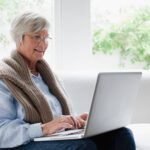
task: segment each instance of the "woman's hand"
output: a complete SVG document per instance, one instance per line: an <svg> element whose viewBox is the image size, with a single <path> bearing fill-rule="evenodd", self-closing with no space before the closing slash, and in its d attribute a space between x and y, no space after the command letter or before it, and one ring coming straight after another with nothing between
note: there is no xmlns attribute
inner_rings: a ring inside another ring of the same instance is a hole
<svg viewBox="0 0 150 150"><path fill-rule="evenodd" d="M69 115L63 115L59 117L58 117L55 119L47 123L42 125L42 129L43 135L49 135L55 133L60 130L65 129L75 129L77 127L77 123L75 118L73 116Z"/></svg>
<svg viewBox="0 0 150 150"><path fill-rule="evenodd" d="M75 118L75 119L77 123L76 129L77 128L84 128L85 127L88 115L88 113L85 113L80 115L76 117Z"/></svg>
<svg viewBox="0 0 150 150"><path fill-rule="evenodd" d="M42 129L43 135L50 135L59 131L59 130L66 129L74 129L83 128L85 126L87 117L89 115L86 113L83 114L76 117L74 117L70 115L63 115L47 123L42 125Z"/></svg>

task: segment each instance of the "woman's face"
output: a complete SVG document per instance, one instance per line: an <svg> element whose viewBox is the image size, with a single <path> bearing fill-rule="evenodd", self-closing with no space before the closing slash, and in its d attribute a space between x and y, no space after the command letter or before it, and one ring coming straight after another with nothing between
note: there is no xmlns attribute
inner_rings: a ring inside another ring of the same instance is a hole
<svg viewBox="0 0 150 150"><path fill-rule="evenodd" d="M25 57L25 59L31 63L32 62L36 62L41 59L42 59L46 50L48 46L48 41L47 41L49 37L48 32L47 30L42 30L33 34L28 35L24 35L21 43L18 47L18 51L21 55Z"/></svg>

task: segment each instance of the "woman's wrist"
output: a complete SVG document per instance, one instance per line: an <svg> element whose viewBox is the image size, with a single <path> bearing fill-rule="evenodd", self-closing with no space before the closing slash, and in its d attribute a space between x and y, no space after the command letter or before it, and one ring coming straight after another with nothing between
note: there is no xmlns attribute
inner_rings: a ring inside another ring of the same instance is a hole
<svg viewBox="0 0 150 150"><path fill-rule="evenodd" d="M47 135L46 126L46 124L41 124L42 132L44 136Z"/></svg>

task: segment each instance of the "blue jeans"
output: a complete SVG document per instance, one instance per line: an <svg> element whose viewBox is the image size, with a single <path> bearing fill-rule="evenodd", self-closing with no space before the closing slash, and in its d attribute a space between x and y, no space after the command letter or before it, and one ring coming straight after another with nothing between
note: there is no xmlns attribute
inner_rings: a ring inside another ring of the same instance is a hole
<svg viewBox="0 0 150 150"><path fill-rule="evenodd" d="M121 128L110 132L98 135L91 138L86 139L74 140L55 141L41 142L30 142L29 144L21 146L15 148L11 148L11 150L135 150L135 144L132 132L129 129L125 128Z"/></svg>

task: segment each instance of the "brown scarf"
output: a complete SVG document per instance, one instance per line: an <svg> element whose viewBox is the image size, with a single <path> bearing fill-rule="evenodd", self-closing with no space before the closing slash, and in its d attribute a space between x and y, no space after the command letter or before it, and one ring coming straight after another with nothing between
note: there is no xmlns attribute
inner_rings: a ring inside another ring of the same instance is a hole
<svg viewBox="0 0 150 150"><path fill-rule="evenodd" d="M36 123L40 122L45 123L51 121L53 118L52 112L45 97L41 92L39 88L35 85L28 67L23 57L16 50L14 51L13 51L10 58L6 59L5 58L1 64L0 62L0 77L7 86L14 97L23 107L25 112L25 118L24 120L29 123ZM48 65L44 60L41 60L37 62L36 68L40 74L41 74L42 78L48 86L50 91L55 95L61 104L63 112L64 115L68 115L71 113L69 107L67 103L67 98L63 89L58 81L56 77Z"/></svg>

